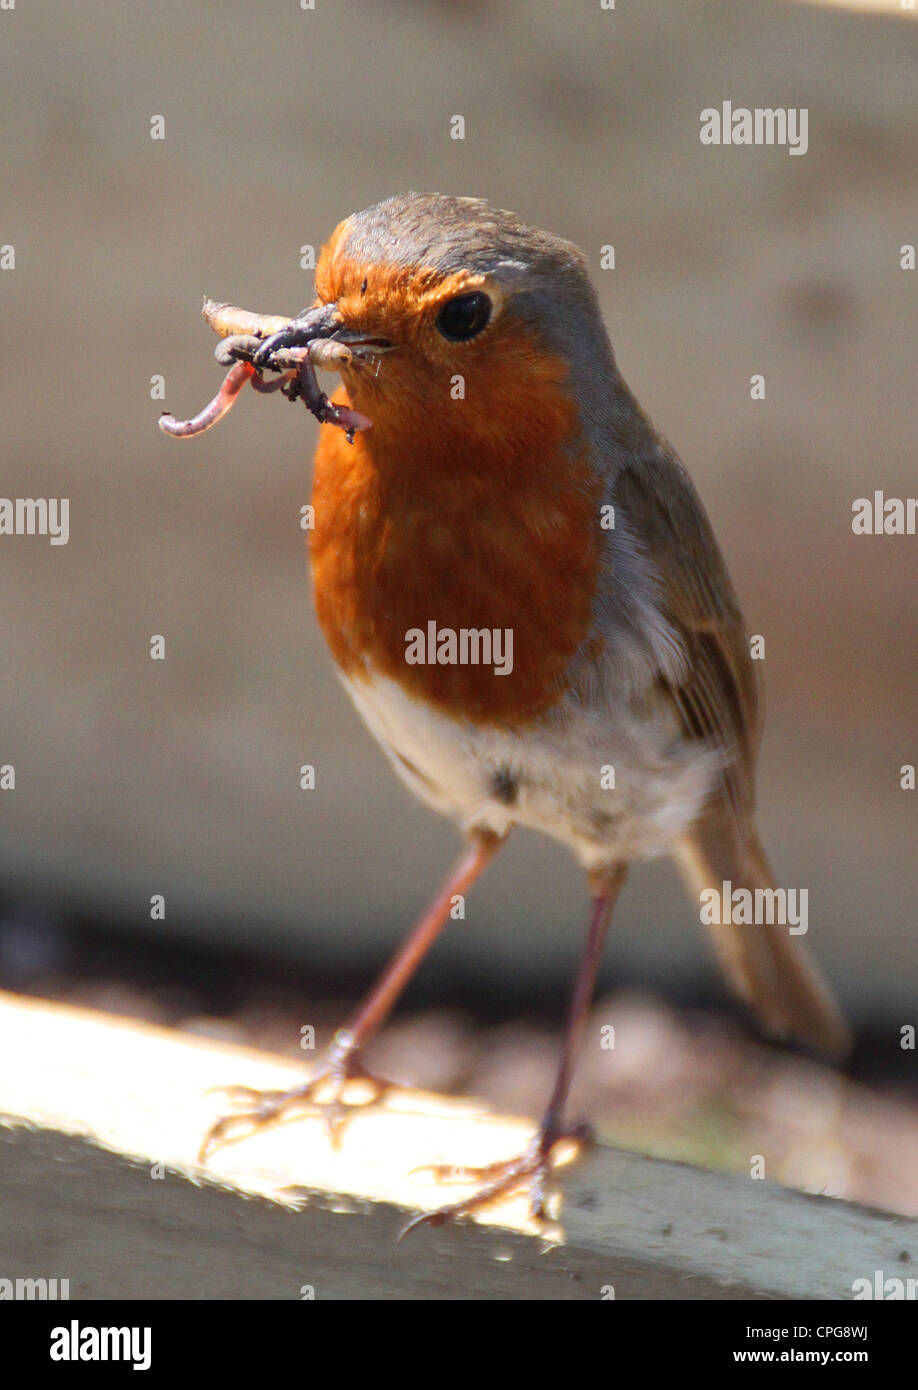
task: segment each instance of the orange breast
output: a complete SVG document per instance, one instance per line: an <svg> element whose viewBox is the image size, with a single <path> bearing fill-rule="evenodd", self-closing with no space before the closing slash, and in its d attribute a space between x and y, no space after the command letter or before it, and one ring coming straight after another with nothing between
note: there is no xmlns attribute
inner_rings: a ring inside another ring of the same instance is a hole
<svg viewBox="0 0 918 1390"><path fill-rule="evenodd" d="M311 557L317 614L335 659L352 680L384 673L410 693L455 716L504 727L532 721L560 698L571 658L589 637L599 558L600 483L582 451L571 447L577 420L563 364L544 356L534 371L531 345L523 344L525 373L509 347L481 380L469 380L466 400L451 401L447 382L424 381L416 391L377 392L368 408L375 425L349 445L340 429L323 426L316 457ZM427 632L430 621L443 629L512 629L513 672L501 676L486 664L409 664L406 660L407 634L414 628ZM340 390L334 400L365 407L358 391Z"/></svg>

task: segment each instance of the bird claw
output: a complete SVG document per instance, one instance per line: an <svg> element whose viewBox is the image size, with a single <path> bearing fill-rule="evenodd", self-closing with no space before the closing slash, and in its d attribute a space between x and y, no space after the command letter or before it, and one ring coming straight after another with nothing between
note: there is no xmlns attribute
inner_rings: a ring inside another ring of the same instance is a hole
<svg viewBox="0 0 918 1390"><path fill-rule="evenodd" d="M467 1198L418 1215L405 1224L397 1238L399 1242L422 1225L438 1227L448 1222L474 1213L525 1188L529 1189L530 1213L533 1220L540 1224L549 1224L552 1219L547 1207L548 1190L554 1178L556 1168L578 1155L593 1137L588 1126L579 1125L555 1135L541 1131L524 1152L510 1159L479 1167L430 1164L414 1170L430 1172L438 1181L481 1182L481 1186ZM554 1151L563 1145L574 1145L574 1152L559 1162Z"/></svg>
<svg viewBox="0 0 918 1390"><path fill-rule="evenodd" d="M230 1103L237 1103L244 1108L219 1117L207 1131L199 1150L199 1162L205 1163L214 1151L223 1144L240 1140L267 1126L308 1116L321 1118L333 1147L339 1147L343 1132L356 1111L369 1109L378 1105L395 1085L370 1073L353 1057L343 1060L331 1058L310 1081L286 1090L260 1090L242 1085L219 1087ZM360 1098L347 1100L346 1093L357 1088L363 1092Z"/></svg>

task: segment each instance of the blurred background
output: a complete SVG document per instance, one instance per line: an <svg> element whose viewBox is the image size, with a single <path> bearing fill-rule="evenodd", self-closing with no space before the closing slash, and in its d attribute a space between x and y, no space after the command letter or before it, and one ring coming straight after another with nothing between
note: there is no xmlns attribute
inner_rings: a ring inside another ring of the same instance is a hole
<svg viewBox="0 0 918 1390"><path fill-rule="evenodd" d="M916 1019L916 793L900 789L900 767L917 761L916 537L852 535L854 498L915 495L917 272L900 269L900 247L918 241L916 17L894 3L849 8L757 0L558 4L551 0L334 0L140 5L86 0L61 7L21 4L0 12L0 244L15 247L15 269L0 270L2 491L8 497L70 497L70 544L0 537L0 763L15 766L16 790L0 792L0 985L295 1051L303 1022L332 1027L391 951L455 854L457 835L398 784L338 686L312 610L301 520L317 426L306 415L248 393L229 422L189 445L166 440L155 427L161 409L193 415L221 380L199 309L203 293L258 311L293 314L313 298L300 248L320 245L345 215L407 188L480 195L578 243L588 254L622 373L693 474L733 574L751 631L765 635L766 730L759 781L760 829L781 883L809 888L810 940L862 1036L851 1081L757 1045L727 1002L691 906L666 862L636 868L622 899L606 956L599 1016L617 1022L619 1050L585 1057L577 1100L621 1142L731 1165L770 1135L786 1180L918 1212L915 1054L900 1047L900 1029ZM467 920L443 937L377 1052L379 1069L527 1112L541 1105L585 919L585 885L563 849L519 833L470 900ZM728 99L736 105L809 108L809 152L700 145L699 113ZM301 764L316 766L317 789L299 790ZM750 400L752 374L765 375L766 400ZM149 659L152 635L165 637L166 660ZM615 246L615 269L600 269L602 246ZM165 919L150 920L154 894L165 896ZM454 115L465 117L465 140L449 138ZM153 377L165 377L165 401L150 398Z"/></svg>

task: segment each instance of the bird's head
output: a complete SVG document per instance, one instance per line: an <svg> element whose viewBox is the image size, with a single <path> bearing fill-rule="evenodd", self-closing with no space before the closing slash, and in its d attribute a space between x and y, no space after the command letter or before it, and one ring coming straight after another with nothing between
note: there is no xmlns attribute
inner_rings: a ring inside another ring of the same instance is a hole
<svg viewBox="0 0 918 1390"><path fill-rule="evenodd" d="M372 419L376 437L395 432L402 441L415 432L438 430L440 437L531 447L574 434L578 425L578 401L586 405L604 388L608 395L611 352L582 254L569 242L523 225L514 215L472 198L411 193L386 200L341 222L322 251L316 271L316 301L291 325L305 339L326 338L349 346L351 360L338 366L351 406Z"/></svg>

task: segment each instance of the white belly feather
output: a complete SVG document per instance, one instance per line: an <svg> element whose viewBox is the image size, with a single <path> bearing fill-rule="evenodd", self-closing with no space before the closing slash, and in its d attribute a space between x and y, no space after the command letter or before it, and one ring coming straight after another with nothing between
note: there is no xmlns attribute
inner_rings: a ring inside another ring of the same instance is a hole
<svg viewBox="0 0 918 1390"><path fill-rule="evenodd" d="M609 722L599 710L560 707L534 725L511 730L482 727L458 720L411 696L389 678L377 674L366 680L343 680L358 710L402 778L423 801L458 820L465 829L488 829L503 835L514 823L536 828L569 845L587 868L666 853L679 835L696 818L717 777L722 759L712 751L682 742L666 717L621 717Z"/></svg>

